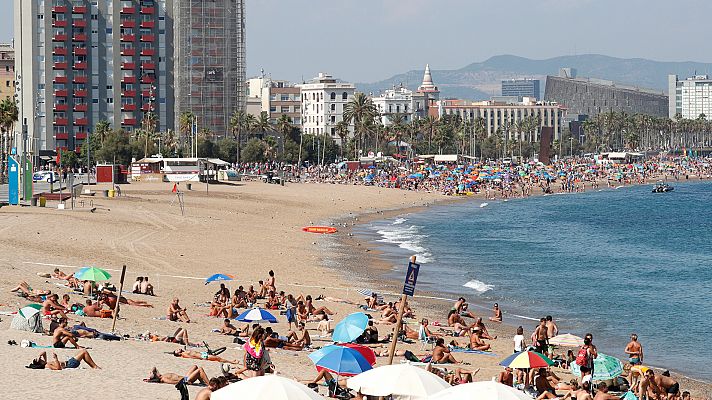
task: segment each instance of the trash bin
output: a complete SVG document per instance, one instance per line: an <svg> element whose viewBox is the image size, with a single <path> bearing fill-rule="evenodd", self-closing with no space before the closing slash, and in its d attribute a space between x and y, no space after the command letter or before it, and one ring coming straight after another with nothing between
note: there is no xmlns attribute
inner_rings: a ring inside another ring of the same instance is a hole
<svg viewBox="0 0 712 400"><path fill-rule="evenodd" d="M110 189L109 191L108 189L108 197L112 198L115 197L115 191L114 189Z"/></svg>
<svg viewBox="0 0 712 400"><path fill-rule="evenodd" d="M109 190L105 190L101 191L103 192L103 197L108 197L109 195Z"/></svg>
<svg viewBox="0 0 712 400"><path fill-rule="evenodd" d="M186 184L187 190L192 190L192 185L191 183L188 183Z"/></svg>
<svg viewBox="0 0 712 400"><path fill-rule="evenodd" d="M40 196L39 199L39 206L42 207L46 207L46 197L42 196Z"/></svg>
<svg viewBox="0 0 712 400"><path fill-rule="evenodd" d="M32 197L31 200L31 206L37 206L37 197Z"/></svg>

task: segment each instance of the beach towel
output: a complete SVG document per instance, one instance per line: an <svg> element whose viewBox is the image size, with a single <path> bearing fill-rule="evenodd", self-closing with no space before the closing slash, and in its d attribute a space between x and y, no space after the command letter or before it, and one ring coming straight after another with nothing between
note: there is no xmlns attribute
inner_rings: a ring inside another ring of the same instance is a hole
<svg viewBox="0 0 712 400"><path fill-rule="evenodd" d="M490 351L473 350L471 349L464 348L460 348L452 347L454 348L450 348L451 352L459 353L474 354L479 354L483 355L496 356L496 354Z"/></svg>

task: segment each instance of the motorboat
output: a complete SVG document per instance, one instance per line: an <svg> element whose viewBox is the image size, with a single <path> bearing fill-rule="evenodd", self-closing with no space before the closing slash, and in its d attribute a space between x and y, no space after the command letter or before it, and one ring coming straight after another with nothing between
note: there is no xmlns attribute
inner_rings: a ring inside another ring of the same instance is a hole
<svg viewBox="0 0 712 400"><path fill-rule="evenodd" d="M652 189L652 193L657 193L672 192L674 189L674 187L665 183L659 183Z"/></svg>

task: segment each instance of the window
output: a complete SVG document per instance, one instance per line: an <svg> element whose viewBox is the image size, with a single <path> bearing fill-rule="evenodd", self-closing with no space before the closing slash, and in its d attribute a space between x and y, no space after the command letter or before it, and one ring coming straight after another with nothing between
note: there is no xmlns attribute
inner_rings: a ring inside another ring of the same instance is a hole
<svg viewBox="0 0 712 400"><path fill-rule="evenodd" d="M287 94L281 94L281 101L289 101L289 95Z"/></svg>
<svg viewBox="0 0 712 400"><path fill-rule="evenodd" d="M332 99L330 100L336 100L336 94L335 92L331 92L330 98Z"/></svg>
<svg viewBox="0 0 712 400"><path fill-rule="evenodd" d="M347 92L343 92L342 95L342 100L346 100L348 99L348 95Z"/></svg>
<svg viewBox="0 0 712 400"><path fill-rule="evenodd" d="M336 107L336 105L332 103L330 107L331 111L335 111Z"/></svg>
<svg viewBox="0 0 712 400"><path fill-rule="evenodd" d="M112 34L113 30L112 28L106 28L106 34Z"/></svg>
<svg viewBox="0 0 712 400"><path fill-rule="evenodd" d="M107 104L113 104L113 100L115 99L112 98L107 98L106 100Z"/></svg>

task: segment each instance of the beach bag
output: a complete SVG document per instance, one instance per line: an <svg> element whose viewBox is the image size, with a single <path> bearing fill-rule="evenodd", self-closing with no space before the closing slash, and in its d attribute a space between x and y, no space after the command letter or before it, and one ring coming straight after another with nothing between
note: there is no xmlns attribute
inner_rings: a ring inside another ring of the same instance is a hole
<svg viewBox="0 0 712 400"><path fill-rule="evenodd" d="M575 361L578 366L585 367L589 365L589 361L588 346L584 346L579 349L579 350Z"/></svg>
<svg viewBox="0 0 712 400"><path fill-rule="evenodd" d="M262 359L253 356L248 352L247 351L245 358L245 366L248 370L255 371L259 371L261 368Z"/></svg>

